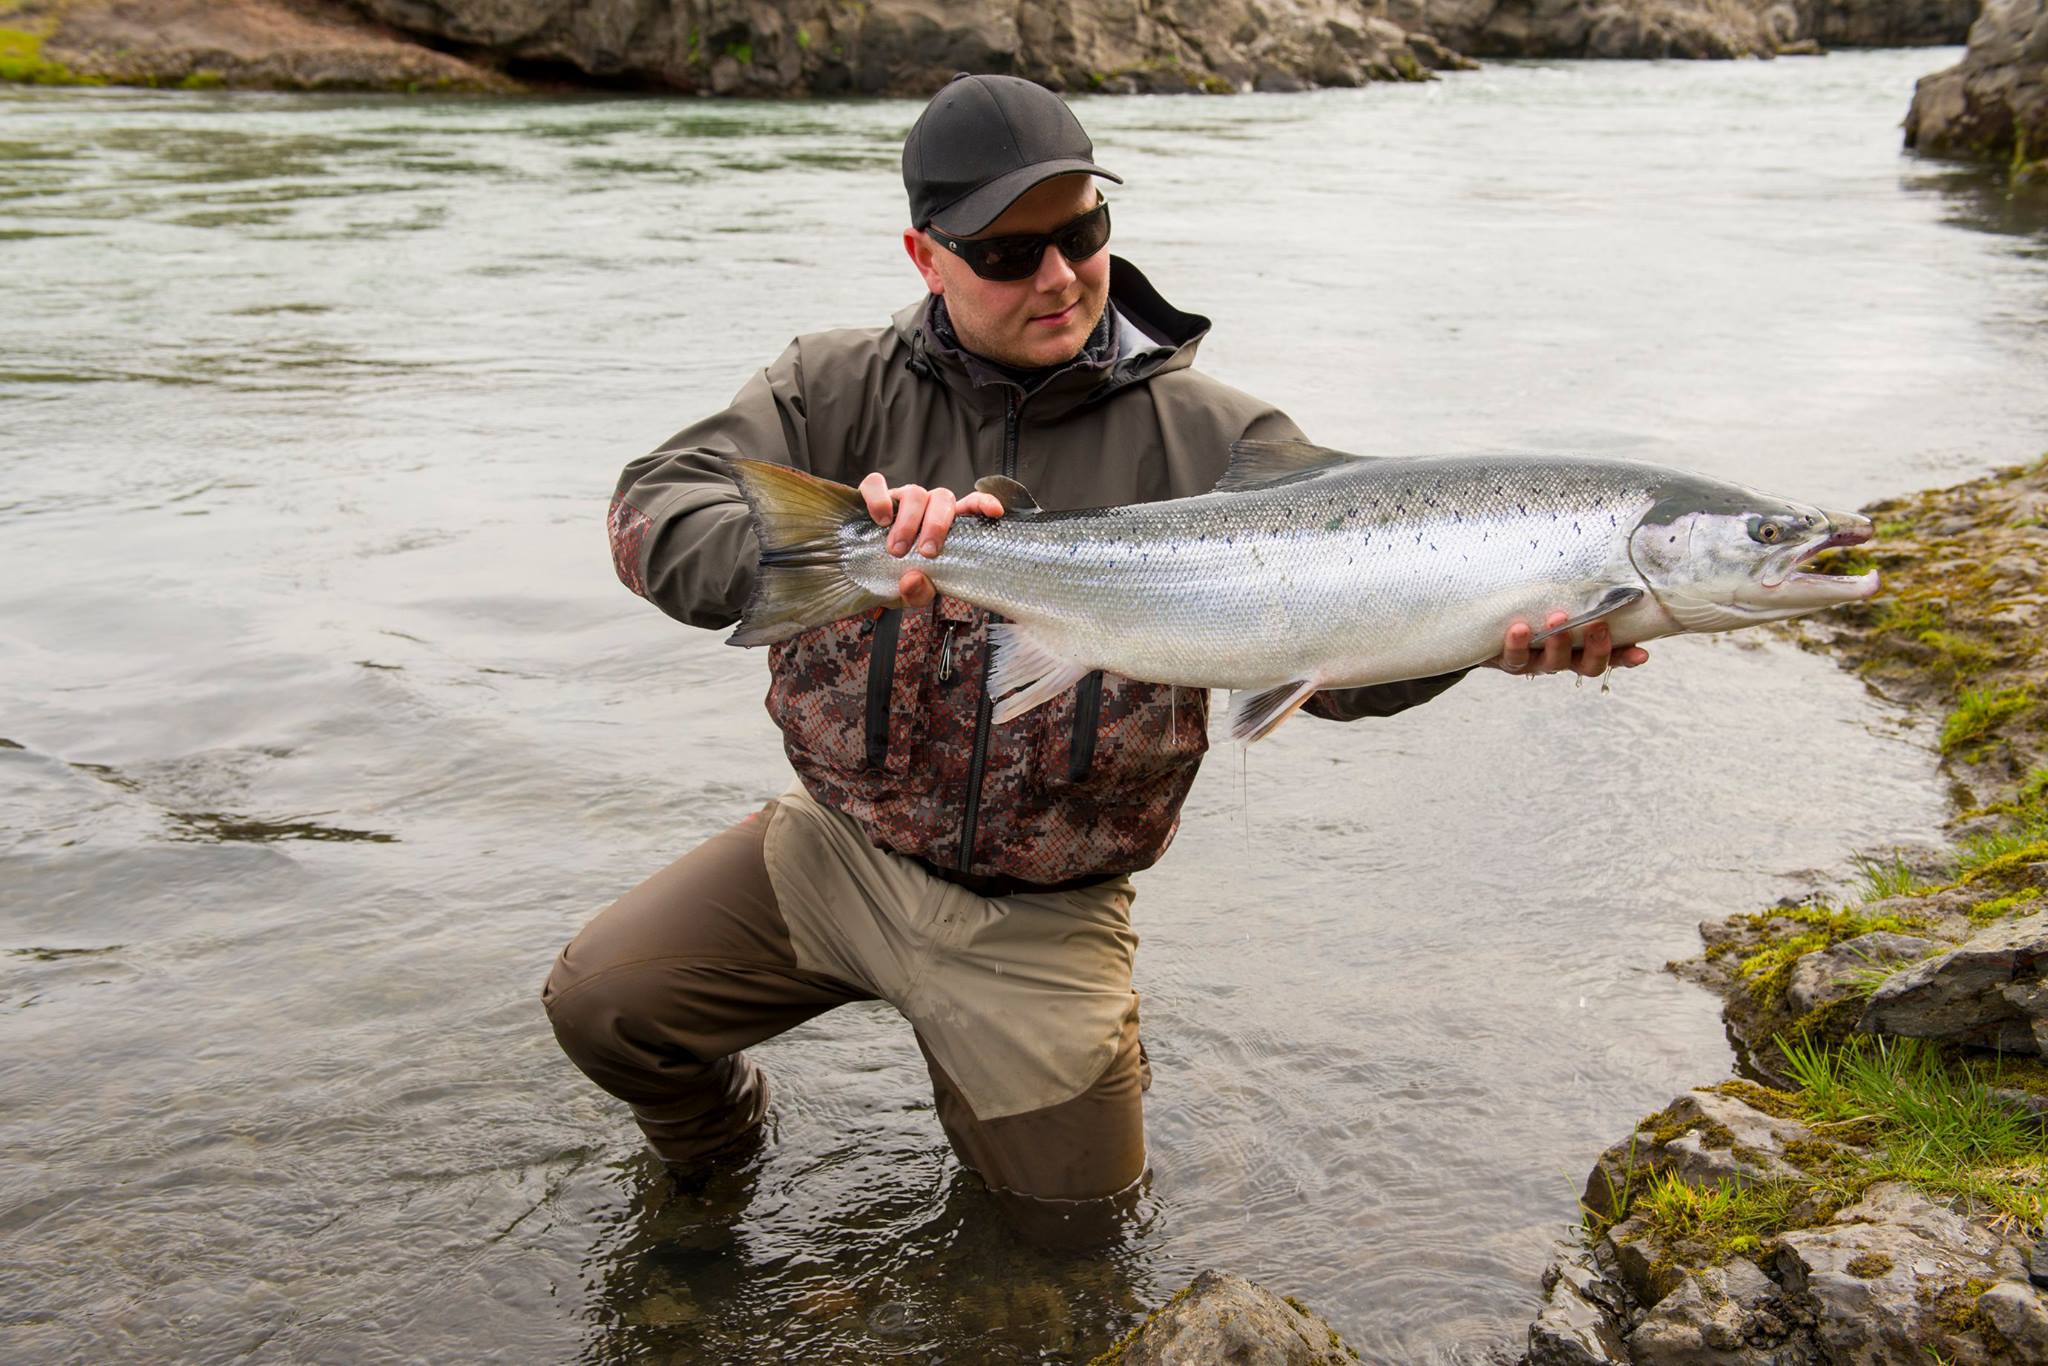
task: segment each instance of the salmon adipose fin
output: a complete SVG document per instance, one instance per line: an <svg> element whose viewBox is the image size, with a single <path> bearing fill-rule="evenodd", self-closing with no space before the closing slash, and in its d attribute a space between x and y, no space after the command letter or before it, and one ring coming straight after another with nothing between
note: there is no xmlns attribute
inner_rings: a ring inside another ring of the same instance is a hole
<svg viewBox="0 0 2048 1366"><path fill-rule="evenodd" d="M1642 599L1646 592L1640 587L1627 586L1611 588L1592 606L1574 615L1559 625L1535 632L1529 642L1531 647L1538 646L1555 636L1573 631L1610 615Z"/></svg>
<svg viewBox="0 0 2048 1366"><path fill-rule="evenodd" d="M989 676L989 695L996 700L990 717L997 724L1003 724L1062 694L1091 672L1088 666L1075 664L1057 656L1016 623L994 622L987 628L994 653Z"/></svg>
<svg viewBox="0 0 2048 1366"><path fill-rule="evenodd" d="M1319 681L1312 679L1293 680L1259 692L1233 691L1228 715L1231 738L1248 745L1266 737L1308 700L1320 687Z"/></svg>
<svg viewBox="0 0 2048 1366"><path fill-rule="evenodd" d="M724 461L746 496L761 549L759 571L739 626L726 643L745 647L786 640L806 629L838 620L893 601L860 587L844 572L844 529L871 522L863 497L856 489L782 465L745 459Z"/></svg>
<svg viewBox="0 0 2048 1366"><path fill-rule="evenodd" d="M1264 487L1305 478L1376 458L1329 450L1301 440L1274 441L1241 439L1231 444L1229 466L1210 492L1232 492Z"/></svg>

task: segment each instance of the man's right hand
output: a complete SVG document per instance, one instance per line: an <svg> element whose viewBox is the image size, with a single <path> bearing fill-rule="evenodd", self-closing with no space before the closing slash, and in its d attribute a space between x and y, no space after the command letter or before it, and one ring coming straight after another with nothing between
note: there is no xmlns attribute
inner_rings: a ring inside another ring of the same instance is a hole
<svg viewBox="0 0 2048 1366"><path fill-rule="evenodd" d="M994 518L1003 515L1002 503L989 495L977 492L959 496L946 489L929 489L913 484L891 487L882 473L874 471L861 480L858 488L875 523L892 527L885 542L888 553L901 559L914 549L926 560L937 556L957 515L971 514ZM928 606L937 593L928 577L919 568L905 568L899 579L899 592L906 607Z"/></svg>

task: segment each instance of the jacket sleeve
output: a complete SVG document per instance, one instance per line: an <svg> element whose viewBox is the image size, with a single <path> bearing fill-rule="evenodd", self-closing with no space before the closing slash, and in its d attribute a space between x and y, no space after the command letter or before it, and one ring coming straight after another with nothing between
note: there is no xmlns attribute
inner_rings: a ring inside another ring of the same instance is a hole
<svg viewBox="0 0 2048 1366"><path fill-rule="evenodd" d="M1330 689L1317 692L1303 706L1304 713L1335 721L1349 722L1366 717L1388 717L1432 699L1462 679L1469 670L1459 670L1445 675L1345 689ZM1277 410L1270 410L1255 419L1242 435L1246 438L1267 440L1306 439L1291 420Z"/></svg>
<svg viewBox="0 0 2048 1366"><path fill-rule="evenodd" d="M727 408L682 430L653 452L626 465L609 510L608 525L614 565L621 582L671 616L696 627L719 628L737 622L749 598L758 561L758 545L743 495L717 462L719 457L743 457L811 469L798 342L793 342L774 363L748 380Z"/></svg>

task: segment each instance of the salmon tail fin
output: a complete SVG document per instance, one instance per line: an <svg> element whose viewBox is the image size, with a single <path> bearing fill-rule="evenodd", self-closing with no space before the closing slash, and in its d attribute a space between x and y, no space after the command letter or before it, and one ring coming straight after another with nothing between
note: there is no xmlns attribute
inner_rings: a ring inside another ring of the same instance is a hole
<svg viewBox="0 0 2048 1366"><path fill-rule="evenodd" d="M742 459L725 460L748 502L760 547L760 562L752 593L729 644L747 646L775 643L808 629L892 602L861 587L845 571L844 529L870 521L864 500L856 489L778 464Z"/></svg>

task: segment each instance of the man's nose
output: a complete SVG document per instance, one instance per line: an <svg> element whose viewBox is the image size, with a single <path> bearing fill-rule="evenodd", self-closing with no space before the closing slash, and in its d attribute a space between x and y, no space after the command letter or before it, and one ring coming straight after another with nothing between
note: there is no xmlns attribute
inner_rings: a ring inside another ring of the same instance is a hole
<svg viewBox="0 0 2048 1366"><path fill-rule="evenodd" d="M1035 287L1042 293L1061 293L1076 279L1070 264L1056 245L1049 243L1044 250L1038 270L1034 278Z"/></svg>

